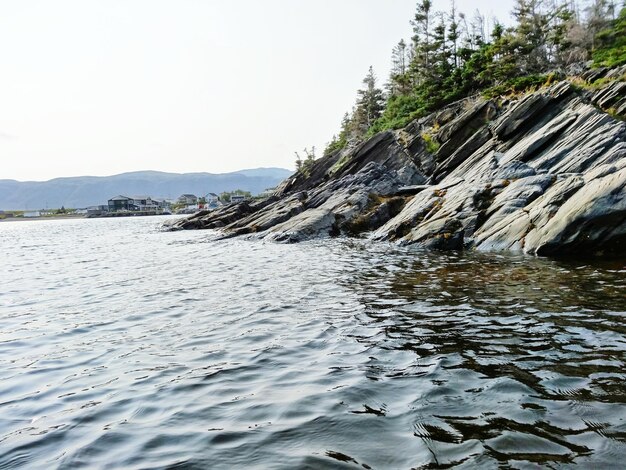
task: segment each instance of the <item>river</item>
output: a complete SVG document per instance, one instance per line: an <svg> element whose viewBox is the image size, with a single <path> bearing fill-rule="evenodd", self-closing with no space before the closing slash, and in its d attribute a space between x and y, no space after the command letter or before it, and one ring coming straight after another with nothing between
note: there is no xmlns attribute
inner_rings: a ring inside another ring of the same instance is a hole
<svg viewBox="0 0 626 470"><path fill-rule="evenodd" d="M0 468L286 468L535 468L539 465L550 468L622 468L626 449L626 268L623 262L556 261L509 254L436 253L359 240L336 239L287 245L237 239L215 241L211 231L162 232L162 217L5 222L0 225L0 437Z"/></svg>

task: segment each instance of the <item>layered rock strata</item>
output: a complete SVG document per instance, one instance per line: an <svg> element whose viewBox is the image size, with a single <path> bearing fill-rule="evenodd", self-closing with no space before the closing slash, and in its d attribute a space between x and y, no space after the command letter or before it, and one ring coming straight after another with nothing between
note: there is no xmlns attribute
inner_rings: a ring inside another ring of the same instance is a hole
<svg viewBox="0 0 626 470"><path fill-rule="evenodd" d="M593 80L604 78L602 87L578 86L566 81L517 97L493 100L480 98L466 99L412 123L404 129L380 133L363 143L317 160L311 168L297 173L279 186L273 196L265 200L239 203L177 221L171 229L218 228L222 236L251 235L274 241L293 242L324 236L367 236L374 239L444 249L510 250L542 255L593 255L626 254L626 123L619 119L626 111L626 84L623 80L626 69L616 71L596 71Z"/></svg>

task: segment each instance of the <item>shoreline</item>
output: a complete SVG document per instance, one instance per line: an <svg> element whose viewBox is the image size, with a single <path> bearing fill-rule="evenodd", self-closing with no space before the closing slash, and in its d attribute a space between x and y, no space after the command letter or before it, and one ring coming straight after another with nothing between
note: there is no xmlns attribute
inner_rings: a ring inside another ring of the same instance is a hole
<svg viewBox="0 0 626 470"><path fill-rule="evenodd" d="M34 217L16 217L4 218L0 219L0 223L5 222L10 222L14 221L19 222L38 221L47 220L58 220L69 219L74 220L87 218L83 215L63 215L65 216L57 215L52 216Z"/></svg>
<svg viewBox="0 0 626 470"><path fill-rule="evenodd" d="M98 219L115 219L123 217L146 217L179 215L177 214L131 214L125 215L87 216L82 214L80 215L58 215L38 217L18 217L4 218L0 219L0 223L7 222L27 222L34 221L57 220Z"/></svg>

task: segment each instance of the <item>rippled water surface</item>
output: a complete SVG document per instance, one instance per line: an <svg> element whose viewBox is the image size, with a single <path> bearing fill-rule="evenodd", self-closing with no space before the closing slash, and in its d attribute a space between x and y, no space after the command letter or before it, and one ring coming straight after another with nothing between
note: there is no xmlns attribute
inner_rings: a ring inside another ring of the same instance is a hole
<svg viewBox="0 0 626 470"><path fill-rule="evenodd" d="M337 240L288 245L239 240L213 241L209 232L160 232L162 218L0 222L0 247L3 259L0 280L0 468L384 468L569 468L622 468L626 453L626 269L621 262L594 264L492 254L440 254L359 241Z"/></svg>

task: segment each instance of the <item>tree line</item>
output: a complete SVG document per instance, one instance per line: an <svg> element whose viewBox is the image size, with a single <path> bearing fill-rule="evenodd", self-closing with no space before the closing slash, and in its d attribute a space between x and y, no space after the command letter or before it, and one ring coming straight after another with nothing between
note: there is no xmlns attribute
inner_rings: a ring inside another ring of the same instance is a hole
<svg viewBox="0 0 626 470"><path fill-rule="evenodd" d="M383 88L379 87L373 68L369 68L352 110L344 115L339 134L334 137L325 150L325 155L359 141L379 131L404 127L410 122L454 101L478 93L493 96L544 84L556 75L562 75L592 60L594 65L611 67L626 64L626 3L618 4L613 0L589 0L583 4L576 0L515 0L512 16L513 26L506 27L496 19L488 19L477 10L471 17L459 12L453 0L448 11L435 11L431 0L419 0L411 22L413 34L409 41L401 40L393 49L391 72ZM304 161L297 155L298 169L306 169L315 157L313 152L307 152Z"/></svg>

